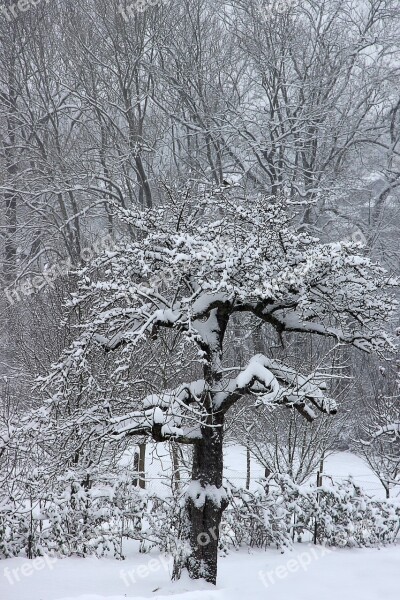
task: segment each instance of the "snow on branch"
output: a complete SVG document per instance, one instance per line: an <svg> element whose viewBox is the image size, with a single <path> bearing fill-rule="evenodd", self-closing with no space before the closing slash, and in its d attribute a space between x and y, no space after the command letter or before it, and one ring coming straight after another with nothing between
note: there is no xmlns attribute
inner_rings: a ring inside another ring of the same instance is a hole
<svg viewBox="0 0 400 600"><path fill-rule="evenodd" d="M129 435L151 435L155 440L160 441L171 439L184 443L193 443L201 436L198 423L201 421L202 413L190 408L190 404L199 403L200 396L207 391L207 386L204 380L198 380L188 384L183 384L174 390L167 390L160 394L150 394L143 399L143 409L110 420L109 433L116 439ZM183 419L194 421L192 426L183 426Z"/></svg>
<svg viewBox="0 0 400 600"><path fill-rule="evenodd" d="M372 441L377 439L386 434L391 434L395 437L396 437L400 436L400 422L394 422L383 426L377 430L371 435L371 439Z"/></svg>
<svg viewBox="0 0 400 600"><path fill-rule="evenodd" d="M292 406L301 412L306 419L312 421L316 416L309 403L315 406L318 410L327 414L336 414L337 406L335 401L325 396L322 390L323 384L319 381L318 386L313 380L314 376L306 377L300 374L294 369L277 360L271 359L259 354L252 358L247 367L234 379L219 384L219 388L213 390L214 405L216 409L223 409L225 405L232 403L232 399L236 399L246 394L256 394L260 403L265 404L284 404Z"/></svg>

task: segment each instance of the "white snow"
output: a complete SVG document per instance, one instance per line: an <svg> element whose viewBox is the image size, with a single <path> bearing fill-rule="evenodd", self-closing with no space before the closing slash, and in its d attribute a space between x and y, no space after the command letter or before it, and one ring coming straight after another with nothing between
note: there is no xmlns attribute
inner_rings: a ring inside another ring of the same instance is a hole
<svg viewBox="0 0 400 600"><path fill-rule="evenodd" d="M191 481L188 486L187 491L187 496L191 498L195 506L199 508L203 506L207 497L216 505L220 506L222 501L226 499L227 495L224 487L216 488L218 487L209 485L202 487L200 481Z"/></svg>
<svg viewBox="0 0 400 600"><path fill-rule="evenodd" d="M164 600L263 600L398 600L399 593L397 577L400 567L400 546L377 549L327 550L305 544L296 546L293 551L282 554L273 549L252 551L242 550L220 558L218 583L215 589L207 583L190 581L185 575L179 582L170 582L171 562L155 554L139 554L135 552L124 561L117 561L113 559L69 558L58 561L52 569L46 568L24 577L20 573L20 580L10 584L0 571L0 600L126 600L126 598ZM18 568L20 572L27 559L18 558L2 561L2 567L8 566L9 572Z"/></svg>

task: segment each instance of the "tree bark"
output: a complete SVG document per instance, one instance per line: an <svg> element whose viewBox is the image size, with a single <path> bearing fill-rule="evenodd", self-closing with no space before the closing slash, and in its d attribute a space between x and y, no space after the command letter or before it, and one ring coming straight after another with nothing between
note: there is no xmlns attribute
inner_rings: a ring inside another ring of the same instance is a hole
<svg viewBox="0 0 400 600"><path fill-rule="evenodd" d="M223 512L228 504L222 487L223 479L223 416L219 416L218 420L214 417L211 424L202 428L203 438L200 442L194 445L192 480L188 493L186 506L189 522L189 537L191 552L186 564L190 577L194 579L204 578L207 582L216 583L219 534L219 529Z"/></svg>

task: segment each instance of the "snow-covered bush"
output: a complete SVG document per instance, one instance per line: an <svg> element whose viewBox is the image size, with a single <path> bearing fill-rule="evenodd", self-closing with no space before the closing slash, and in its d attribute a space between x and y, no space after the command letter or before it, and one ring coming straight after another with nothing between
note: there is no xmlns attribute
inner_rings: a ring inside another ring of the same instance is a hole
<svg viewBox="0 0 400 600"><path fill-rule="evenodd" d="M275 546L280 549L291 545L290 526L290 514L284 496L277 494L275 490L271 495L260 486L259 490L253 492L238 488L230 487L228 496L229 500L229 506L225 512L222 524L222 541L225 546L249 546L263 548L270 546Z"/></svg>
<svg viewBox="0 0 400 600"><path fill-rule="evenodd" d="M279 475L274 478L273 485L269 485L254 492L248 490L229 488L229 508L225 511L222 527L222 538L225 545L265 547L274 546L281 550L291 546L293 540L309 541L316 535L317 544L341 547L368 546L394 542L400 527L400 505L386 501L374 500L350 479L344 482L318 487L297 485L287 476Z"/></svg>
<svg viewBox="0 0 400 600"><path fill-rule="evenodd" d="M95 485L87 486L75 480L66 486L58 486L57 490L50 491L29 504L22 496L0 512L0 557L6 558L23 554L31 558L45 554L53 554L59 556L85 556L93 554L99 556L112 552L117 559L122 557L121 537L136 537L135 532L140 531L142 516L147 504L147 497L131 484L119 482L113 485Z"/></svg>
<svg viewBox="0 0 400 600"><path fill-rule="evenodd" d="M60 556L79 556L112 554L117 558L123 558L123 540L127 538L139 540L141 551L146 552L154 548L174 556L177 569L190 551L182 531L188 526L185 509L185 490L162 497L134 486L129 479L120 476L114 480L86 486L76 481L48 494L30 505L21 498L15 498L0 511L0 558L6 558L23 554L31 558L48 553ZM309 541L316 535L317 544L341 547L359 547L390 543L396 539L400 526L400 505L387 500L380 501L370 497L350 479L342 483L327 483L318 488L311 485L297 485L286 475L275 475L272 481L261 480L258 490L250 491L227 484L227 497L229 504L224 514L220 529L219 550L226 553L230 548L247 547L275 547L280 550L291 547L293 540Z"/></svg>
<svg viewBox="0 0 400 600"><path fill-rule="evenodd" d="M374 500L350 479L344 483L321 487L319 491L319 501L317 517L317 539L319 543L332 546L360 547L393 542L399 530L400 522L400 506L390 502Z"/></svg>

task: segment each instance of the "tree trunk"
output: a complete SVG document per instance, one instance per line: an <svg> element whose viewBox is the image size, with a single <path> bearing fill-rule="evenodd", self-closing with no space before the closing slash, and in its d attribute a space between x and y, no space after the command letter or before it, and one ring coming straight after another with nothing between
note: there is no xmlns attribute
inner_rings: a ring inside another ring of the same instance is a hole
<svg viewBox="0 0 400 600"><path fill-rule="evenodd" d="M186 564L190 577L194 579L204 578L207 582L216 583L219 534L219 529L223 512L228 503L222 486L223 478L223 417L219 416L217 423L214 416L212 427L208 426L202 428L203 439L194 446L192 480L187 497L187 511L189 522L189 536L191 553Z"/></svg>

